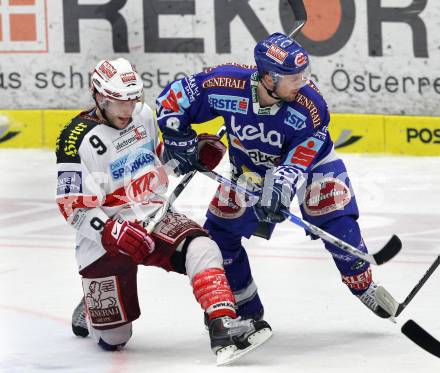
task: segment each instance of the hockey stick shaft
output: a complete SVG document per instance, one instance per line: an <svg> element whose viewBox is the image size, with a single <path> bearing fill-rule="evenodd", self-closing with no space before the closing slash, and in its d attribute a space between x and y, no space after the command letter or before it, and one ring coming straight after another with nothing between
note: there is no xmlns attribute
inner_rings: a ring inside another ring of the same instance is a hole
<svg viewBox="0 0 440 373"><path fill-rule="evenodd" d="M303 0L288 0L288 3L293 12L295 19L292 30L291 31L288 36L293 39L298 34L301 29L305 24L307 20L307 13L304 5Z"/></svg>
<svg viewBox="0 0 440 373"><path fill-rule="evenodd" d="M156 214L148 223L145 229L150 233L154 230L155 226L161 221L166 214L170 207L179 196L197 172L197 170L195 169L184 175L184 176L177 186L173 190L167 200L161 208ZM226 132L225 125L221 126L216 135L220 138L222 138Z"/></svg>
<svg viewBox="0 0 440 373"><path fill-rule="evenodd" d="M393 236L387 244L377 253L372 255L364 252L341 240L318 227L298 217L287 210L282 211L290 221L317 236L343 250L372 264L379 265L385 263L397 254L401 248L401 244L400 240L397 236ZM203 174L216 181L222 183L243 194L249 198L258 198L258 195L242 187L233 181L228 179L213 171L204 170Z"/></svg>
<svg viewBox="0 0 440 373"><path fill-rule="evenodd" d="M423 276L409 294L403 302L399 304L395 316L398 316L405 308L411 301L424 285L426 282L431 276L440 264L440 254L430 266Z"/></svg>
<svg viewBox="0 0 440 373"><path fill-rule="evenodd" d="M426 331L413 320L408 320L401 328L402 333L406 336L417 345L435 356L440 358L440 341L435 338Z"/></svg>

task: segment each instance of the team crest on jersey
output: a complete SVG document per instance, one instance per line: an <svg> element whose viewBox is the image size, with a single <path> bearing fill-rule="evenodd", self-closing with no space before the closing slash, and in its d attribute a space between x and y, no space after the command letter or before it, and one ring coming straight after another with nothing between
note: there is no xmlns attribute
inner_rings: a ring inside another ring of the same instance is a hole
<svg viewBox="0 0 440 373"><path fill-rule="evenodd" d="M288 155L284 164L294 166L304 171L311 165L315 157L321 148L324 142L316 138L312 137L306 140L291 150Z"/></svg>
<svg viewBox="0 0 440 373"><path fill-rule="evenodd" d="M306 123L307 117L298 111L290 107L288 107L286 112L286 116L284 120L284 123L288 125L294 129L295 130L300 130L305 128L306 127Z"/></svg>
<svg viewBox="0 0 440 373"><path fill-rule="evenodd" d="M208 96L208 101L210 106L215 109L222 111L232 112L234 113L247 114L249 103L249 99L244 97L237 96L223 95L212 94Z"/></svg>

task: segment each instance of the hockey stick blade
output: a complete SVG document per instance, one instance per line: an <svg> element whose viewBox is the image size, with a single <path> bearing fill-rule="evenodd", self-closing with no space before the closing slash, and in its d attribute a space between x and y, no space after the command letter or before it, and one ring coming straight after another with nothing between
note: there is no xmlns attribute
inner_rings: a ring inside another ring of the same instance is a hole
<svg viewBox="0 0 440 373"><path fill-rule="evenodd" d="M402 243L400 239L397 235L393 235L383 248L373 255L374 259L378 265L380 265L386 262L387 262L395 256L400 251L402 247Z"/></svg>
<svg viewBox="0 0 440 373"><path fill-rule="evenodd" d="M417 345L433 355L440 358L440 341L439 341L431 335L415 322L412 320L408 320L401 328L402 333Z"/></svg>
<svg viewBox="0 0 440 373"><path fill-rule="evenodd" d="M397 236L393 235L386 245L380 249L377 253L373 254L366 253L336 237L316 226L296 216L286 209L284 213L287 218L295 224L303 228L313 234L345 251L374 265L380 265L385 263L394 257L400 250L402 245L400 240Z"/></svg>

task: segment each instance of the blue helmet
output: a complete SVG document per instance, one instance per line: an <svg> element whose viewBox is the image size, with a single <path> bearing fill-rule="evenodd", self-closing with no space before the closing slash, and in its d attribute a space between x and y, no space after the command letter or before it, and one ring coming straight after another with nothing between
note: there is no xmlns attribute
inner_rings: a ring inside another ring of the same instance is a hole
<svg viewBox="0 0 440 373"><path fill-rule="evenodd" d="M309 65L309 57L307 51L300 45L292 39L281 33L274 33L264 40L259 42L254 49L254 55L259 75L261 76L265 73L276 73L282 75L290 75L299 73L305 70Z"/></svg>

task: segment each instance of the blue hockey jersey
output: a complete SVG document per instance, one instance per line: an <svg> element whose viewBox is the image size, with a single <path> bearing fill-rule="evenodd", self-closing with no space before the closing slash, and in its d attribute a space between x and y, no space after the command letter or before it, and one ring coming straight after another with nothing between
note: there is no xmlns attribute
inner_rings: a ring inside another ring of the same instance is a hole
<svg viewBox="0 0 440 373"><path fill-rule="evenodd" d="M326 103L315 84L311 81L299 90L294 102L281 102L269 107L260 107L258 100L257 88L259 81L258 73L252 66L233 64L224 64L170 83L157 98L157 118L160 129L168 126L176 130L184 131L193 123L201 123L220 116L224 118L229 146L229 155L235 175L246 173L258 185L268 169L277 166L283 166L295 173L305 173L331 151L333 144L328 133L328 126L330 117Z"/></svg>

